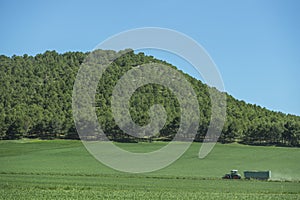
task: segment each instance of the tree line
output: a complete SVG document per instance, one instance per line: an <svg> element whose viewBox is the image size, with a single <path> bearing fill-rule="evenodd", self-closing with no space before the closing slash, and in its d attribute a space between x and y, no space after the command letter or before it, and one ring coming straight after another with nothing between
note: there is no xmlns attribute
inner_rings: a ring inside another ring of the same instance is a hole
<svg viewBox="0 0 300 200"><path fill-rule="evenodd" d="M0 91L0 139L40 138L47 139L61 138L68 139L78 139L78 135L74 124L72 110L72 92L78 70L88 57L89 53L75 52L68 52L60 54L55 51L46 51L45 53L34 56L25 55L8 57L4 55L0 55L0 78L1 82ZM300 136L300 116L271 111L256 105L237 100L226 93L227 103L226 120L219 141L224 143L239 142L247 144L299 146ZM105 133L110 139L118 141L134 141L138 140L123 132L117 125L112 115L111 102L113 90L119 79L128 71L144 64L157 63L166 65L182 74L191 84L197 96L200 117L198 129L195 141L203 141L209 125L211 114L211 103L209 90L213 89L198 80L182 72L172 65L151 56L147 56L142 53L135 54L132 50L128 50L110 64L103 74L101 80L99 80L95 97L95 108L98 121ZM161 104L167 113L166 125L150 139L165 140L172 139L180 127L181 112L178 100L171 90L158 84L147 84L137 89L130 98L129 109L133 121L141 126L150 123L149 109L155 104ZM119 52L99 50L96 54L101 54L101 59L115 56Z"/></svg>

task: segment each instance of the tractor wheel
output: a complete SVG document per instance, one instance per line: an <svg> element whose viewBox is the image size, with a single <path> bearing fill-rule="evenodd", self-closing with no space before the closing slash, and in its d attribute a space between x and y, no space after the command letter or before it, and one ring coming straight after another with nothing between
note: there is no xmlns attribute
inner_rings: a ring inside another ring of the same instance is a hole
<svg viewBox="0 0 300 200"><path fill-rule="evenodd" d="M236 175L235 176L234 174L233 179L240 179L240 177Z"/></svg>

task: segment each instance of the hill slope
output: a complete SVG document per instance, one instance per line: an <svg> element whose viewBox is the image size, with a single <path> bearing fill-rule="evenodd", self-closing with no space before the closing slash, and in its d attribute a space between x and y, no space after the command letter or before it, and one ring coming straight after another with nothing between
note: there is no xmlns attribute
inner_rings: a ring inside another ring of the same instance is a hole
<svg viewBox="0 0 300 200"><path fill-rule="evenodd" d="M0 55L0 80L2 84L0 91L0 139L15 139L25 137L33 138L37 137L44 138L78 138L72 116L72 92L75 79L78 71L88 54L79 52L69 52L62 54L52 51L48 51L43 54L39 54L33 57L28 55L7 57ZM300 117L271 111L256 105L247 104L243 101L236 100L231 96L227 94L227 119L220 138L220 142L229 142L238 141L249 144L270 144L298 146L300 138ZM177 70L174 66L156 59L151 56L146 56L142 53L136 54L131 50L113 63L104 73L98 84L96 99L98 109L96 111L101 126L110 138L116 140L132 139L116 126L110 106L112 90L121 76L131 69L140 65L148 63L160 63L171 67ZM150 119L148 111L152 104L161 104L167 112L167 123L156 137L167 139L172 138L178 129L180 120L180 110L178 101L169 89L159 85L149 84L138 89L132 96L130 102L130 109L132 118L138 125L147 125ZM179 71L192 85L197 95L200 109L200 117L198 133L196 140L202 140L206 133L211 116L209 89L205 84ZM99 50L99 53L109 56L117 52Z"/></svg>

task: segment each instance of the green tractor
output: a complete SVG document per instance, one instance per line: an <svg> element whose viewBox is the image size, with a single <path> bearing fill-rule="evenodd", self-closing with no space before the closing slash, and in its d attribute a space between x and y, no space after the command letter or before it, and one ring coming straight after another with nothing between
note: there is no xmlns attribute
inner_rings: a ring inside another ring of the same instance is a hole
<svg viewBox="0 0 300 200"><path fill-rule="evenodd" d="M226 179L241 179L241 175L239 173L238 175L238 170L231 170L230 174L226 174L221 178Z"/></svg>

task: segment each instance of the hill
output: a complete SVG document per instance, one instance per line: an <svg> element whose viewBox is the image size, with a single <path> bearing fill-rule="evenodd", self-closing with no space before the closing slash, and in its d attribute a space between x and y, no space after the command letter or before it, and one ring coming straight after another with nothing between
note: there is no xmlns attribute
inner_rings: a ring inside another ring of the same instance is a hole
<svg viewBox="0 0 300 200"><path fill-rule="evenodd" d="M72 115L72 92L75 79L80 66L87 57L89 53L71 52L60 54L54 51L46 51L45 53L34 56L25 55L8 57L4 55L0 56L0 78L1 84L0 93L0 139L36 138L69 138L74 139L78 138ZM299 146L300 134L300 117L268 110L259 106L248 104L243 101L238 101L227 93L227 118L219 141L224 143L237 141L242 143L264 145L271 144L293 146ZM112 116L111 103L111 97L113 89L120 77L129 70L141 65L149 63L160 63L177 70L174 66L150 56L146 56L142 53L136 54L131 50L116 60L107 68L98 84L96 98L97 106L96 113L100 124L110 139L121 141L137 140L125 134L116 124ZM167 123L153 139L161 139L168 140L172 138L178 129L180 121L180 110L178 101L169 89L160 85L148 84L138 89L132 96L130 100L130 110L132 118L138 125L145 125L149 123L150 117L147 110L154 104L161 104L167 112ZM203 140L207 130L211 115L209 91L208 86L186 74L179 71L192 85L197 97L200 109L200 117L198 133L195 140L199 141ZM108 57L118 52L100 50L97 52Z"/></svg>

